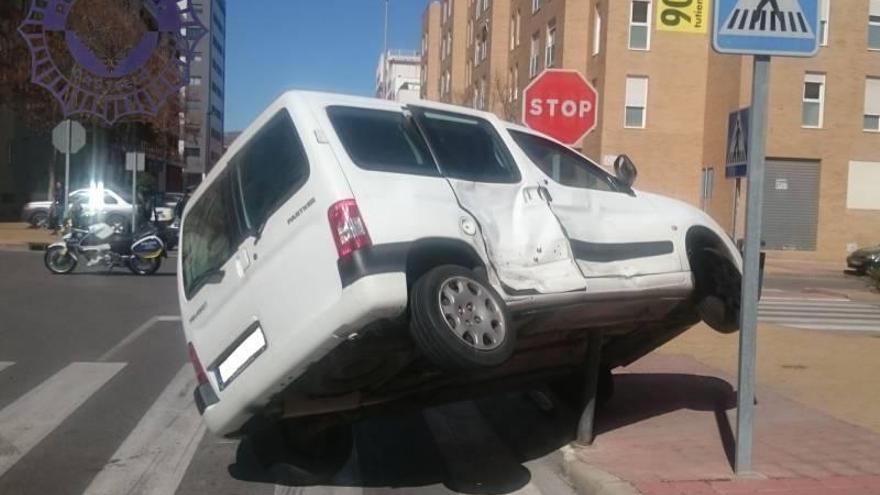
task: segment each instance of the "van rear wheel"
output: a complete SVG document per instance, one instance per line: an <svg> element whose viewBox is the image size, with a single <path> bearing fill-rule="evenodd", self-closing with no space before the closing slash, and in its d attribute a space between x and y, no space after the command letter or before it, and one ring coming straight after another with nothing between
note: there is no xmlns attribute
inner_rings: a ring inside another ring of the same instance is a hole
<svg viewBox="0 0 880 495"><path fill-rule="evenodd" d="M417 347L431 362L444 369L459 370L498 366L508 360L514 352L516 336L507 307L500 295L486 282L481 280L472 270L453 265L444 265L432 269L416 281L410 293L410 330Z"/></svg>

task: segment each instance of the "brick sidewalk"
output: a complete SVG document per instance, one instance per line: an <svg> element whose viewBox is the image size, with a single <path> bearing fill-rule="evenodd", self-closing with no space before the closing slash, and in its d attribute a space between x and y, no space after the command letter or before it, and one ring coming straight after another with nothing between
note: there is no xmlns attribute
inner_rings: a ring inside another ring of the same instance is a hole
<svg viewBox="0 0 880 495"><path fill-rule="evenodd" d="M755 480L736 480L731 468L736 420L734 380L686 356L653 354L616 375L616 394L597 419L598 436L594 447L576 450L580 460L614 475L632 484L645 495L761 493L812 495L824 494L880 494L880 435L836 419L759 387L754 438Z"/></svg>

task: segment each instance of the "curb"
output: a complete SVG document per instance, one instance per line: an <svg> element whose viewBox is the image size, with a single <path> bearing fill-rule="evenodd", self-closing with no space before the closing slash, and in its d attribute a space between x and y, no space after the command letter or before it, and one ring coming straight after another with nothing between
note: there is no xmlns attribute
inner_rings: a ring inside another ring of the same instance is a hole
<svg viewBox="0 0 880 495"><path fill-rule="evenodd" d="M50 243L43 242L39 242L35 243L31 242L24 242L22 243L0 243L0 250L9 251L45 251L48 247Z"/></svg>
<svg viewBox="0 0 880 495"><path fill-rule="evenodd" d="M563 472L572 486L579 495L642 495L639 491L631 484L609 473L589 465L585 463L578 458L574 447L569 445L561 448L563 455Z"/></svg>

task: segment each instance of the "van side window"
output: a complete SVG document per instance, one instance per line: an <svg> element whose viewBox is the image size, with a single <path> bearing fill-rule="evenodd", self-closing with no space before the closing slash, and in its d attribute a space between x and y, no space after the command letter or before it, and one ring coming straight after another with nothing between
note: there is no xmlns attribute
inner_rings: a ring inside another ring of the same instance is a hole
<svg viewBox="0 0 880 495"><path fill-rule="evenodd" d="M243 149L231 159L230 163L238 172L246 227L253 232L259 232L274 212L287 200L306 183L309 176L309 163L304 147L291 118L285 109L277 114L247 143Z"/></svg>
<svg viewBox="0 0 880 495"><path fill-rule="evenodd" d="M452 178L480 182L503 183L516 183L520 181L520 173L506 146L491 124L484 119L460 114L430 110L418 110L419 121L436 156L443 174Z"/></svg>
<svg viewBox="0 0 880 495"><path fill-rule="evenodd" d="M613 179L598 167L570 149L546 139L527 133L511 130L510 134L519 146L539 169L554 181L565 186L611 192L618 192Z"/></svg>
<svg viewBox="0 0 880 495"><path fill-rule="evenodd" d="M185 220L182 243L182 263L184 290L187 299L191 299L195 294L213 274L217 273L233 254L243 239L235 215L236 210L232 197L231 177L228 170L215 180L193 206Z"/></svg>
<svg viewBox="0 0 880 495"><path fill-rule="evenodd" d="M348 107L334 106L327 109L328 116L347 153L357 166L366 170L434 176L440 176L427 147L414 125L400 112Z"/></svg>

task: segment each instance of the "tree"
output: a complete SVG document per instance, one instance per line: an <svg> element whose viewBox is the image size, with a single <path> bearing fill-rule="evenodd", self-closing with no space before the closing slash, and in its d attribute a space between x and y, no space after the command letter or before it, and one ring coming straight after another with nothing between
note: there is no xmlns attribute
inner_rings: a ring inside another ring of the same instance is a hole
<svg viewBox="0 0 880 495"><path fill-rule="evenodd" d="M499 117L506 121L515 122L519 120L519 109L518 100L514 100L512 96L515 89L513 85L506 81L502 80L501 76L496 74L494 81L488 100L488 108L492 109Z"/></svg>

